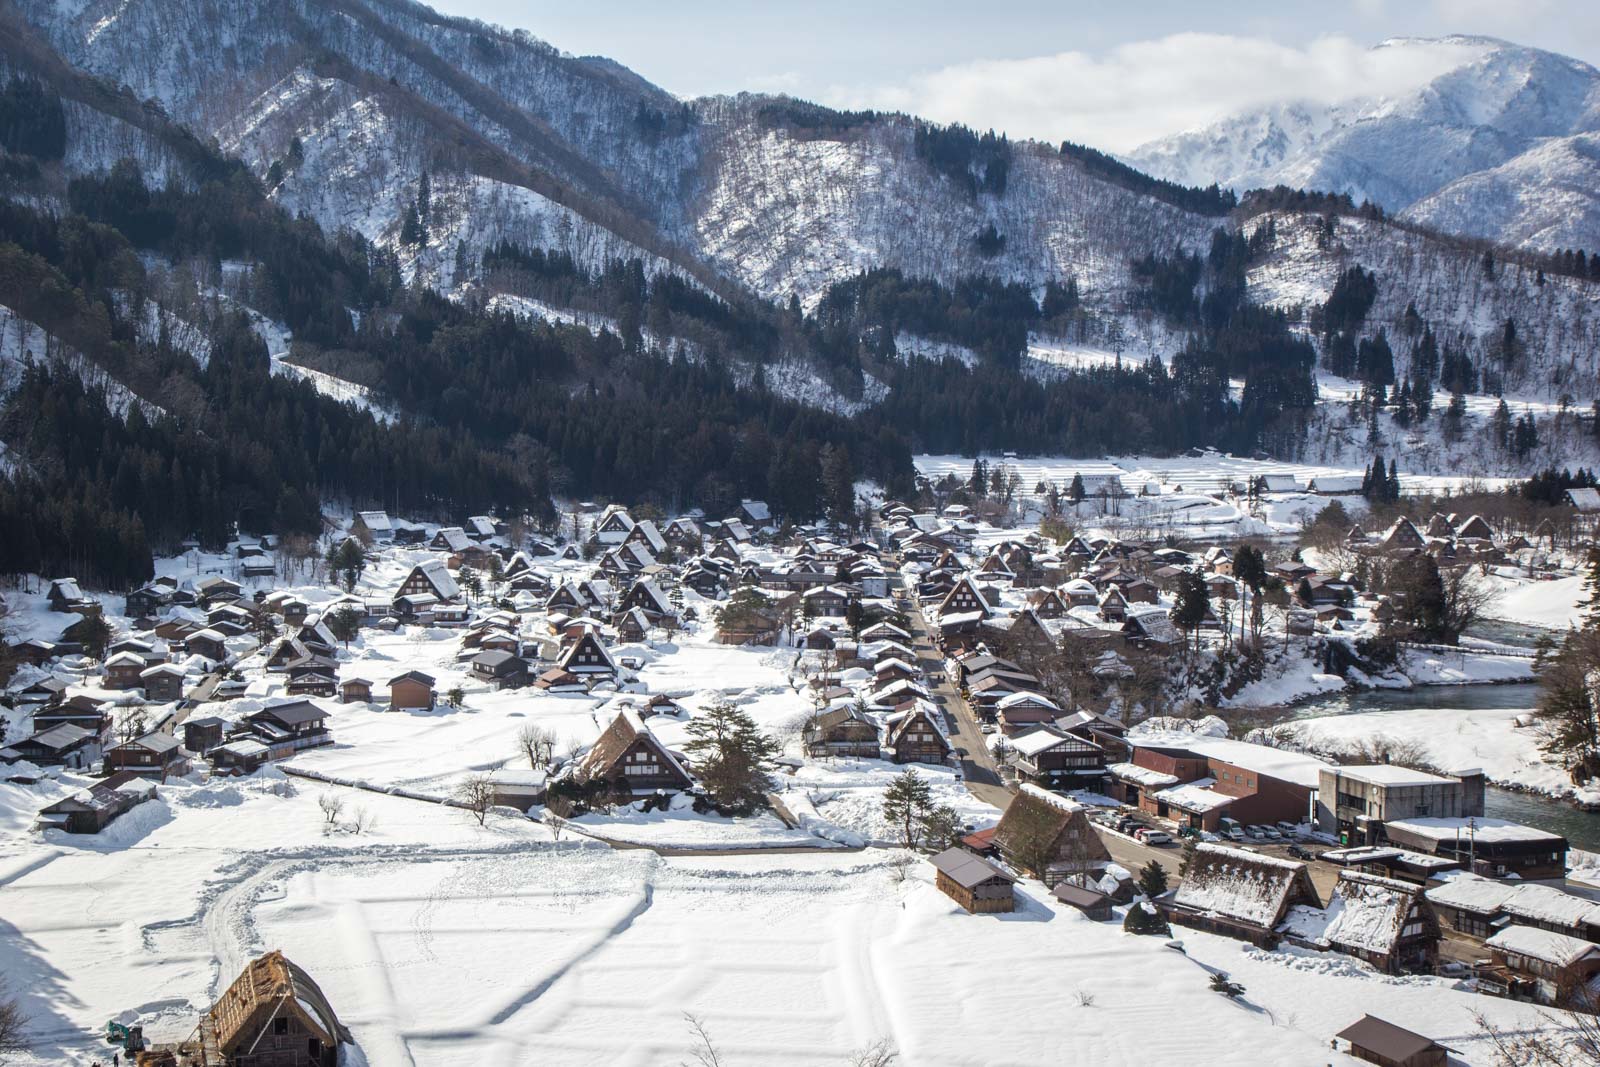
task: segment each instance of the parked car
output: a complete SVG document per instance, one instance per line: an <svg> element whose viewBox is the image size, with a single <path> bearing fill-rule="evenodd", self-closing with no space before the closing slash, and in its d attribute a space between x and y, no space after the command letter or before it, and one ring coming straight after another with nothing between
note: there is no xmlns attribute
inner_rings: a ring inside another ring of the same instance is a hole
<svg viewBox="0 0 1600 1067"><path fill-rule="evenodd" d="M1275 825L1264 825L1261 828L1266 840L1277 841L1283 840L1284 836Z"/></svg>
<svg viewBox="0 0 1600 1067"><path fill-rule="evenodd" d="M1287 850L1290 856L1294 858L1306 861L1311 861L1317 858L1318 854L1298 843L1291 843Z"/></svg>
<svg viewBox="0 0 1600 1067"><path fill-rule="evenodd" d="M1279 821L1276 825L1286 839L1297 839L1303 836L1303 831L1300 825L1286 821Z"/></svg>
<svg viewBox="0 0 1600 1067"><path fill-rule="evenodd" d="M1245 828L1245 835L1250 839L1254 841L1263 841L1267 839L1265 829L1259 825L1250 825Z"/></svg>
<svg viewBox="0 0 1600 1067"><path fill-rule="evenodd" d="M1223 829L1221 834L1229 840L1236 842L1242 842L1246 840L1246 835L1242 828L1236 826Z"/></svg>
<svg viewBox="0 0 1600 1067"><path fill-rule="evenodd" d="M1172 839L1170 835L1162 831L1154 829L1143 829L1136 835L1136 839L1149 846L1168 845L1172 844Z"/></svg>

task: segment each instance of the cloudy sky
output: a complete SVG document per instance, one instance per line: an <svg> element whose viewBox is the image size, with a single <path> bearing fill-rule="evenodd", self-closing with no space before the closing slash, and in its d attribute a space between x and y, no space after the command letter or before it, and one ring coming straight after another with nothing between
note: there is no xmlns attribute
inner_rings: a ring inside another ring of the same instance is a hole
<svg viewBox="0 0 1600 1067"><path fill-rule="evenodd" d="M683 98L748 90L786 93L841 107L882 107L1046 140L1072 139L1123 152L1157 136L1206 123L1233 110L1292 97L1335 100L1373 91L1406 89L1459 61L1460 55L1444 48L1370 53L1370 46L1388 37L1466 33L1499 36L1600 64L1600 3L1592 0L1236 0L1207 4L1184 0L1138 0L1115 4L1069 0L1016 0L990 5L941 0L908 3L879 0L813 0L803 3L739 0L430 0L442 10L524 29L570 53L608 55Z"/></svg>

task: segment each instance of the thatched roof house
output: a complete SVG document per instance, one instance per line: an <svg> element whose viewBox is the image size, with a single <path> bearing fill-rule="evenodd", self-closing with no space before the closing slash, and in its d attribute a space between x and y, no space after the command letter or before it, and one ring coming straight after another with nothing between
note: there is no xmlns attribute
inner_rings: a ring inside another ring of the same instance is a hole
<svg viewBox="0 0 1600 1067"><path fill-rule="evenodd" d="M338 1044L352 1040L323 993L310 976L276 950L253 960L201 1020L202 1063L209 1067L336 1067L338 1060Z"/></svg>
<svg viewBox="0 0 1600 1067"><path fill-rule="evenodd" d="M1320 908L1320 900L1304 864L1211 843L1198 843L1179 888L1158 902L1170 920L1269 947L1277 943L1279 930L1292 906L1302 904Z"/></svg>
<svg viewBox="0 0 1600 1067"><path fill-rule="evenodd" d="M993 840L1001 855L1014 868L1028 871L1052 887L1066 878L1084 874L1110 862L1110 855L1088 821L1083 807L1068 799L1031 785L1025 785L1012 799L995 830Z"/></svg>

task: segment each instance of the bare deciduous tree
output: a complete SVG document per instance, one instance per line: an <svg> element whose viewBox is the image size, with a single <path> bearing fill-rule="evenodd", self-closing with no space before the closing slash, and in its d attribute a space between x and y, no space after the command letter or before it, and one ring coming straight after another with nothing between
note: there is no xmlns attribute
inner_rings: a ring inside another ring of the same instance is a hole
<svg viewBox="0 0 1600 1067"><path fill-rule="evenodd" d="M126 744L148 733L148 714L144 708L130 707L120 711L117 716L114 733L119 744Z"/></svg>
<svg viewBox="0 0 1600 1067"><path fill-rule="evenodd" d="M369 831L376 825L376 817L365 805L357 805L352 812L352 819L348 826L353 834L361 835Z"/></svg>
<svg viewBox="0 0 1600 1067"><path fill-rule="evenodd" d="M694 1038L694 1042L690 1051L692 1062L700 1067L722 1067L722 1061L703 1019L693 1013L685 1012L684 1017ZM686 1060L680 1067L689 1067Z"/></svg>
<svg viewBox="0 0 1600 1067"><path fill-rule="evenodd" d="M4 981L0 979L0 1064L6 1063L9 1056L27 1052L31 1045L25 1035L27 1020L17 998L8 995Z"/></svg>
<svg viewBox="0 0 1600 1067"><path fill-rule="evenodd" d="M1593 1005L1579 1005L1580 1010L1556 1012L1539 1011L1545 1025L1535 1027L1525 1026L1512 1030L1504 1029L1481 1012L1473 1012L1473 1019L1477 1029L1493 1050L1495 1067L1600 1067L1600 1016L1593 1014Z"/></svg>
<svg viewBox="0 0 1600 1067"><path fill-rule="evenodd" d="M455 798L469 811L473 814L480 826L485 825L490 811L494 805L494 787L492 778L486 773L476 773L466 777L456 787Z"/></svg>
<svg viewBox="0 0 1600 1067"><path fill-rule="evenodd" d="M517 740L518 748L534 769L548 766L553 757L557 740L553 731L538 723L530 722L524 724L519 731Z"/></svg>
<svg viewBox="0 0 1600 1067"><path fill-rule="evenodd" d="M318 797L318 805L323 815L325 833L333 829L336 825L344 807L344 798L328 790Z"/></svg>
<svg viewBox="0 0 1600 1067"><path fill-rule="evenodd" d="M851 1067L892 1067L899 1059L899 1054L889 1037L880 1039L851 1053L849 1063Z"/></svg>
<svg viewBox="0 0 1600 1067"><path fill-rule="evenodd" d="M553 841L559 842L568 825L568 818L547 808L542 820L551 833Z"/></svg>
<svg viewBox="0 0 1600 1067"><path fill-rule="evenodd" d="M0 978L0 1064L5 1064L10 1056L26 1052L30 1047L27 1037L27 1016L22 1015L22 1005L18 998L6 995L5 981Z"/></svg>

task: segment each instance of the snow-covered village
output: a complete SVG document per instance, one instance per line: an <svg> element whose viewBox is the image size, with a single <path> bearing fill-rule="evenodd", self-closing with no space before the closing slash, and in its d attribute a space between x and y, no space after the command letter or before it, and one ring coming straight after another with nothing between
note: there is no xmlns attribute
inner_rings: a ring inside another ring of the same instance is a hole
<svg viewBox="0 0 1600 1067"><path fill-rule="evenodd" d="M330 516L316 541L250 537L160 560L153 581L124 595L91 594L72 578L34 579L6 592L5 632L22 658L9 682L0 790L6 967L37 1035L70 1057L126 1055L176 1064L254 1063L237 1042L267 1040L307 1062L659 1062L707 1049L738 1062L927 1062L1037 1062L1040 1048L1183 1063L1194 1037L1168 1021L1193 1016L1228 1040L1271 1042L1286 1062L1340 1061L1398 1047L1476 1057L1600 975L1600 857L1558 830L1600 799L1545 753L1518 696L1535 671L1532 632L1579 620L1590 581L1580 550L1600 513L1584 491L1525 531L1508 515L1437 513L1365 531L1368 501L1331 475L1238 474L1209 496L1152 478L1135 496L1119 476L1062 465L1019 494L1012 462L926 459L914 502L865 493L847 521L789 524L752 499L721 519L579 503L546 529L484 515L447 527L372 511ZM1457 644L1417 639L1413 592L1387 573L1416 566L1470 577L1451 603L1472 615ZM1487 702L1431 699L1479 683ZM1358 711L1363 692L1409 700ZM1018 996L1050 1002L1050 1012L1013 1012ZM1155 540L1139 535L1161 512L1173 526ZM1231 514L1225 537L1201 532Z"/></svg>
<svg viewBox="0 0 1600 1067"><path fill-rule="evenodd" d="M486 0L11 0L0 4L0 1067L1046 1067L1198 1067L1241 1055L1291 1067L1600 1067L1600 8L1576 0L1488 3L960 4L536 4Z"/></svg>

